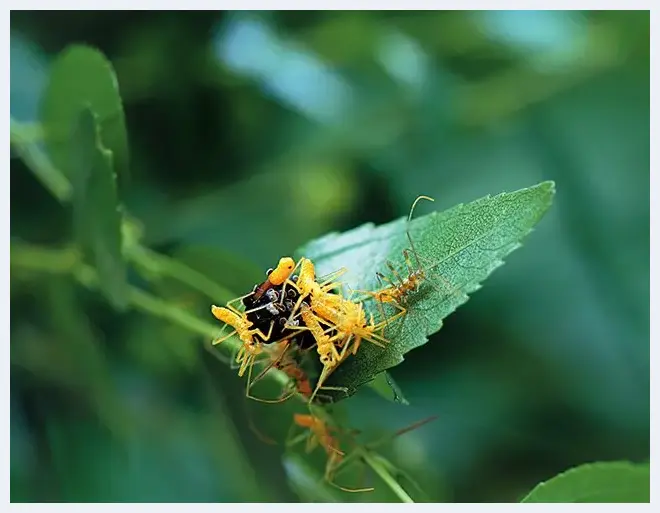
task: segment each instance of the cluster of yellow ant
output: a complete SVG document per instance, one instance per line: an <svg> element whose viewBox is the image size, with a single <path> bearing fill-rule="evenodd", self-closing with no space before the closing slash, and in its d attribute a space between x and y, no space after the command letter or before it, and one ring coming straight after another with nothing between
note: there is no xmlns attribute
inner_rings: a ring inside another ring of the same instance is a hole
<svg viewBox="0 0 660 513"><path fill-rule="evenodd" d="M342 293L340 278L347 270L343 268L317 280L315 267L312 261L304 257L296 262L290 257L281 258L276 268L269 271L266 281L256 286L252 292L229 302L223 307L213 305L211 309L213 315L232 329L212 343L219 344L235 334L243 342L235 358L241 377L248 371L246 396L264 402L282 402L297 392L307 400L310 406L318 398L320 390L346 390L339 387L324 386L328 378L349 356L356 354L363 340L383 348L390 342L384 335L387 326L407 313L406 302L409 295L418 290L426 275L407 226L406 232L410 245L403 253L408 276L401 276L391 262L385 262L392 276L376 273L380 289L373 291L354 291L346 298ZM316 415L295 414L294 424L309 430L308 449L321 445L329 456L325 477L329 482L343 455L325 422ZM265 400L250 396L250 389L273 366L285 372L291 379L292 388L276 400ZM322 369L314 387L306 373L288 351L297 342L302 347L301 340L308 340L309 349L315 347ZM372 313L368 319L363 305L366 300L375 300L380 307L381 319L377 324ZM263 354L270 363L267 368L252 381L252 367ZM428 196L419 196L412 205L408 218L409 223L416 205L420 199L434 200ZM394 305L396 312L389 316L385 315L384 304ZM339 487L347 491L366 491L371 489L351 489ZM242 302L243 308L236 308L236 302Z"/></svg>

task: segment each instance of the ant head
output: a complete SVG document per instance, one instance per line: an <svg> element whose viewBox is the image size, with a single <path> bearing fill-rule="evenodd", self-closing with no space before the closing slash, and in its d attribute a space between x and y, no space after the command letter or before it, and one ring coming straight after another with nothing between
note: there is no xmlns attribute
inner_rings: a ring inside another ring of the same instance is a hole
<svg viewBox="0 0 660 513"><path fill-rule="evenodd" d="M293 270L295 266L295 261L290 257L282 257L279 261L277 268L279 270L284 270L289 272L293 271Z"/></svg>
<svg viewBox="0 0 660 513"><path fill-rule="evenodd" d="M269 280L273 285L280 285L286 281L295 267L295 261L290 257L284 257L280 259L277 267L268 274Z"/></svg>

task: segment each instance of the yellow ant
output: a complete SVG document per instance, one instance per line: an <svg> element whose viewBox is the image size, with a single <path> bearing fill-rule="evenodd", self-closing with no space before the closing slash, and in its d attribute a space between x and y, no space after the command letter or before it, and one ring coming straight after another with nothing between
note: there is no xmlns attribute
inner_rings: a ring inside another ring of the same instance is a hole
<svg viewBox="0 0 660 513"><path fill-rule="evenodd" d="M305 327L297 329L308 329L316 339L317 351L323 369L317 381L317 385L309 400L310 405L320 389L346 391L345 387L330 387L323 385L331 373L346 359L350 352L355 355L363 338L381 347L385 346L388 342L385 338L375 334L384 325L384 321L378 325L373 324L373 317L370 326L366 324L361 304L349 303L356 307L357 315L353 315L349 312L336 312L335 319L329 321L321 318L306 305L302 305L301 314ZM327 333L337 330L336 334L332 336ZM328 325L328 329L324 330L322 323ZM337 351L337 347L341 348L341 352Z"/></svg>
<svg viewBox="0 0 660 513"><path fill-rule="evenodd" d="M272 334L275 320L271 321L268 332L265 334L260 328L253 328L254 323L248 319L247 314L265 309L272 314L278 313L269 310L273 305L267 304L245 311L240 310L232 305L250 296L260 297L273 286L282 285L289 277L294 267L294 261L289 257L282 257L276 268L269 272L268 279L260 285L252 292L227 302L225 308L212 305L211 312L217 319L234 328L229 333L213 341L213 345L220 344L236 333L243 343L236 355L235 360L239 365L239 376L242 377L248 367L252 369L255 359L261 352L261 343L256 337L260 338L262 342L269 342Z"/></svg>
<svg viewBox="0 0 660 513"><path fill-rule="evenodd" d="M305 298L310 297L312 302L317 304L317 308L321 305L327 304L333 308L345 301L339 294L332 294L328 292L339 287L339 283L335 280L345 273L348 269L342 268L324 277L320 283L316 281L316 274L314 265L309 259L302 257L296 265L291 275L300 267L300 272L295 283L290 279L286 279L283 285L283 289L282 297L284 297L284 292L287 285L293 286L299 294L298 300L291 310L291 314L287 322L290 325L302 303Z"/></svg>
<svg viewBox="0 0 660 513"><path fill-rule="evenodd" d="M254 290L252 294L254 300L258 300L267 290L275 286L281 285L288 279L295 267L295 261L290 257L282 257L275 269L271 269L267 274L267 280L265 281Z"/></svg>
<svg viewBox="0 0 660 513"><path fill-rule="evenodd" d="M286 401L296 393L300 394L303 398L312 400L313 390L311 382L307 374L289 353L292 347L290 340L285 340L280 343L283 347L278 356L273 358L274 353L271 353L270 362L261 372L261 373L252 380L248 376L248 384L246 392L246 396L254 400L261 402L274 404ZM291 379L279 398L271 400L258 398L250 394L250 390L253 385L263 378L268 371L272 367L282 371ZM328 396L322 396L330 400L333 399Z"/></svg>
<svg viewBox="0 0 660 513"><path fill-rule="evenodd" d="M426 281L433 286L429 280L427 272L422 265L419 253L416 250L410 232L409 226L417 203L423 199L433 202L435 200L428 196L421 195L416 198L411 207L407 222L406 233L410 246L402 251L407 271L407 276L403 278L392 263L387 260L386 265L394 279L397 283L380 272L375 273L380 286L386 283L386 286L376 291L358 290L352 291L368 295L378 302L381 316L385 319L383 304L390 304L398 310L397 314L389 318L387 323L407 313L407 308L403 305L410 294L418 291L422 283ZM412 261L410 256L411 252L414 256L416 266Z"/></svg>
<svg viewBox="0 0 660 513"><path fill-rule="evenodd" d="M292 446L306 439L306 452L310 454L319 444L325 451L328 459L326 465L324 476L325 481L331 485L343 491L357 493L373 491L374 487L366 488L349 488L338 485L334 481L334 475L336 470L343 460L345 454L339 447L338 441L330 432L329 426L321 419L313 415L305 414L294 414L294 426L298 426L307 429L308 431L287 444Z"/></svg>
<svg viewBox="0 0 660 513"><path fill-rule="evenodd" d="M337 277L346 272L345 267L333 273L321 283L315 282L315 269L313 264L309 259L303 258L299 263L301 270L296 284L287 279L284 285L289 284L296 288L300 295L299 299L293 307L287 324L291 323L302 303L303 299L309 296L311 310L320 317L323 321L344 334L353 333L360 339L365 339L382 347L389 341L374 334L382 325L375 326L372 317L370 326L368 326L361 304L348 300L340 294L332 294L327 291L338 288L339 282L335 281ZM343 336L339 335L334 339L339 341L341 347ZM311 328L305 321L303 316L304 323ZM357 346L353 352L357 351Z"/></svg>
<svg viewBox="0 0 660 513"><path fill-rule="evenodd" d="M325 471L324 478L329 484L346 492L366 492L373 491L374 487L364 488L345 488L333 482L341 467L345 467L351 460L362 459L366 453L376 457L374 450L400 436L417 429L435 420L437 416L432 416L412 424L384 437L379 440L360 447L351 436L351 441L357 447L347 456L340 448L338 440L331 434L331 429L335 429L345 434L359 435L360 431L354 430L347 432L329 426L327 422L313 414L294 414L294 423L292 427L298 426L305 428L308 432L290 441L287 445L292 446L306 439L306 449L309 454L318 444L324 448L328 458ZM391 464L381 456L377 456L381 463L393 468ZM397 473L408 478L409 481L417 486L404 472L398 471Z"/></svg>
<svg viewBox="0 0 660 513"><path fill-rule="evenodd" d="M338 287L337 277L346 272L345 267L333 273L320 283L316 282L314 265L310 260L303 257L294 268L291 274L300 266L301 271L295 283L288 278L284 281L282 291L282 301L285 296L285 288L288 283L299 292L298 302L290 309L291 313L285 327L293 331L310 330L314 338L323 368L315 390L309 400L311 404L319 390L323 388L330 389L323 386L326 379L351 351L355 355L363 339L382 347L389 343L387 339L376 333L381 330L398 315L386 320L376 325L371 315L371 323L367 324L362 304L345 299L341 294L334 294L327 292ZM304 326L291 324L300 309ZM311 297L310 306L302 303L307 296ZM326 324L330 328L325 330L320 323ZM331 337L328 333L333 331L338 332ZM337 351L337 347L341 349L341 353Z"/></svg>
<svg viewBox="0 0 660 513"><path fill-rule="evenodd" d="M269 341L273 326L271 325L268 333L264 334L259 328L251 329L253 323L247 319L243 313L238 313L226 308L212 305L211 310L213 315L219 320L232 327L233 331L213 341L213 345L220 344L233 335L237 334L242 343L236 355L235 361L239 364L239 371L238 375L242 377L249 366L251 368L257 355L261 354L261 349L259 341L254 338L258 336L261 340L265 342Z"/></svg>

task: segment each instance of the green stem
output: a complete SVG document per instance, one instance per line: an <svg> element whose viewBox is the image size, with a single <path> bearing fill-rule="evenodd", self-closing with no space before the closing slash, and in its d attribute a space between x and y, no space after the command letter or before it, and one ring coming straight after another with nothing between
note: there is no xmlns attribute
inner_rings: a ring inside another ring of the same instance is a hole
<svg viewBox="0 0 660 513"><path fill-rule="evenodd" d="M30 132L30 128L10 117L10 140L12 148L17 152L21 159L37 178L60 202L64 203L70 200L72 193L72 188L70 183L66 176L58 169L53 165L44 153L35 142L34 134Z"/></svg>
<svg viewBox="0 0 660 513"><path fill-rule="evenodd" d="M414 501L387 469L386 469L374 458L369 450L360 448L360 455L367 465L369 465L374 471L402 502L407 503L414 503Z"/></svg>
<svg viewBox="0 0 660 513"><path fill-rule="evenodd" d="M91 267L81 263L75 250L68 248L54 250L21 244L12 244L10 261L12 267L33 271L60 274L70 274L85 287L95 290L98 288L98 276L95 270ZM180 308L138 288L130 286L129 291L129 305L135 309L176 324L185 329L209 339L215 338L219 332L217 327L188 313ZM230 355L235 354L240 347L241 343L239 339L231 337L218 346L226 353ZM277 369L271 368L266 375L275 380L283 387L288 383L289 379L286 375Z"/></svg>
<svg viewBox="0 0 660 513"><path fill-rule="evenodd" d="M220 303L224 303L236 297L231 291L214 282L204 275L173 258L155 252L145 247L138 245L130 250L127 256L133 263L142 268L149 271L153 271L162 276L166 276L177 280L185 284L203 294L211 299Z"/></svg>

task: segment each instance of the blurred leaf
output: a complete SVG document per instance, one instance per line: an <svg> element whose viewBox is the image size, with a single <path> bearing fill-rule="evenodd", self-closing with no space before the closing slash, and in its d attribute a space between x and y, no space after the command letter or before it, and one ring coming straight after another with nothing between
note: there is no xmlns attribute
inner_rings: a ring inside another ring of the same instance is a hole
<svg viewBox="0 0 660 513"><path fill-rule="evenodd" d="M220 284L225 290L221 296L217 290L218 296L212 298L217 302L224 302L252 289L255 283L261 282L265 274L263 269L249 259L242 258L220 247L201 245L185 245L174 251L173 258L191 268L203 274L215 283ZM225 297L230 291L231 297Z"/></svg>
<svg viewBox="0 0 660 513"><path fill-rule="evenodd" d="M183 371L194 372L198 367L200 354L199 347L202 342L199 335L174 324L165 322L160 319L149 317L137 319L126 337L124 344L128 354L150 372L175 380Z"/></svg>
<svg viewBox="0 0 660 513"><path fill-rule="evenodd" d="M43 91L47 77L48 57L36 43L18 30L10 30L10 115L24 122L34 122L38 116L38 103Z"/></svg>
<svg viewBox="0 0 660 513"><path fill-rule="evenodd" d="M393 402L408 405L408 401L404 396L401 390L388 372L384 371L376 376L368 385L377 393L382 397Z"/></svg>
<svg viewBox="0 0 660 513"><path fill-rule="evenodd" d="M115 73L109 61L96 49L82 45L74 45L67 48L57 57L52 66L48 83L41 104L41 116L45 131L47 148L54 165L70 177L74 172L68 169L71 163L71 148L68 143L69 134L78 121L79 112L87 103L97 115L100 126L100 138L103 143L114 155L114 164L117 175L123 178L127 178L129 156L124 114Z"/></svg>
<svg viewBox="0 0 660 513"><path fill-rule="evenodd" d="M331 229L338 217L347 214L354 200L354 174L342 164L317 164L297 154L280 162L269 164L267 170L234 184L173 203L169 199L158 205L155 201L142 210L138 207L130 210L144 220L146 245L182 242L186 245L231 247L233 253L262 267L264 271L275 264L280 257L288 254L299 244ZM217 283L227 284L216 278Z"/></svg>
<svg viewBox="0 0 660 513"><path fill-rule="evenodd" d="M482 281L503 263L502 259L521 245L519 241L531 231L551 205L554 194L554 182L544 182L536 186L511 193L504 193L492 198L488 196L465 205L461 204L442 213L437 212L414 220L410 225L410 232L421 260L433 262L431 267L425 266L426 278L404 317L392 325L386 335L390 342L385 350L363 342L356 357L348 358L331 376L326 385L347 388L347 392L334 393L337 400L352 394L363 384L373 379L377 374L402 362L405 353L426 343L427 337L441 329L443 319L468 300L468 294L478 290ZM341 279L354 290L377 290L378 286L375 271L379 269L386 272L384 265L387 260L395 263L409 243L405 234L406 218L377 227L367 224L342 234L330 234L306 245L296 252L314 261L320 276L345 266L349 270ZM377 305L367 305L366 310L378 315Z"/></svg>
<svg viewBox="0 0 660 513"><path fill-rule="evenodd" d="M562 473L549 480L536 486L521 502L528 503L638 503L650 501L650 468L648 464L634 464L627 462L602 462L591 464L585 464Z"/></svg>
<svg viewBox="0 0 660 513"><path fill-rule="evenodd" d="M11 145L21 159L48 191L52 194L60 201L69 201L71 194L71 185L60 169L56 168L39 146L35 139L32 125L27 125L10 118L10 137Z"/></svg>
<svg viewBox="0 0 660 513"><path fill-rule="evenodd" d="M285 455L283 461L287 476L292 488L298 493L302 502L315 503L337 503L342 501L339 495L339 490L333 489L323 483L322 478L318 471L309 464L309 458L293 453Z"/></svg>
<svg viewBox="0 0 660 513"><path fill-rule="evenodd" d="M230 300L235 296L232 292L216 283L207 275L187 265L178 259L163 255L137 245L128 252L128 256L144 273L151 282L155 278L169 278L180 284L185 284L188 288L204 295L210 300L225 302Z"/></svg>
<svg viewBox="0 0 660 513"><path fill-rule="evenodd" d="M101 289L113 306L122 310L127 304L126 266L122 256L121 217L118 207L115 179L115 174L112 167L112 153L104 148L100 140L99 130L94 113L85 108L79 116L72 135L71 167L73 191L73 203L74 225L77 238L87 257L93 259L99 275Z"/></svg>

